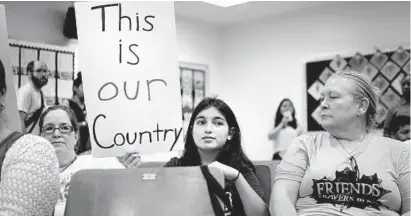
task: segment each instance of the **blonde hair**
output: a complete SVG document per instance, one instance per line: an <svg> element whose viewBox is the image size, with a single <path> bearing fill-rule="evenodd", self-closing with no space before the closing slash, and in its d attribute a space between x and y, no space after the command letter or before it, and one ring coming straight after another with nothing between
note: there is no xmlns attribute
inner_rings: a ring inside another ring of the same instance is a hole
<svg viewBox="0 0 411 216"><path fill-rule="evenodd" d="M353 84L354 90L352 93L355 99L360 99L367 98L369 102L369 105L366 111L366 125L368 129L372 129L376 127L377 124L376 119L378 109L380 105L380 98L379 89L373 85L370 79L361 73L354 70L341 70L343 71L338 71L330 77L340 76L348 80Z"/></svg>

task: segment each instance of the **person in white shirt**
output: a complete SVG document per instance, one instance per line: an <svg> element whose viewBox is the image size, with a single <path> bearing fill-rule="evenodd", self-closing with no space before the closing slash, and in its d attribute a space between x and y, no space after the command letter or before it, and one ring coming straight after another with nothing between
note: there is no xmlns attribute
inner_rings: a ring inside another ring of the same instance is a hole
<svg viewBox="0 0 411 216"><path fill-rule="evenodd" d="M19 88L17 92L17 103L21 122L22 132L25 133L31 133L37 135L39 134L38 125L38 121L41 113L45 107L45 103L43 95L41 88L45 86L48 82L49 71L46 64L41 61L32 61L28 63L26 70L27 70L28 81L29 80L26 84Z"/></svg>
<svg viewBox="0 0 411 216"><path fill-rule="evenodd" d="M273 140L273 160L281 160L287 150L289 146L295 138L303 133L302 127L301 126L295 117L295 111L294 106L290 99L286 98L281 101L279 106L276 112L274 127L273 129L269 131L268 136L268 140Z"/></svg>

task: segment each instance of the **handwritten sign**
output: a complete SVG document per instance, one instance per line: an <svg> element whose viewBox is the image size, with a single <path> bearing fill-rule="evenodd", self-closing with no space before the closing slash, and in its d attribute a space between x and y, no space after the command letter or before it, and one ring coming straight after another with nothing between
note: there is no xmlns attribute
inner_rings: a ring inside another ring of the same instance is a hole
<svg viewBox="0 0 411 216"><path fill-rule="evenodd" d="M102 2L77 2L75 6L79 43L79 67L83 75L83 85L92 145L92 154L96 157L106 157L123 155L126 150L136 150L143 154L172 151L183 139L181 101L176 36L174 2L124 2L120 3Z"/></svg>
<svg viewBox="0 0 411 216"><path fill-rule="evenodd" d="M14 77L11 65L10 56L10 49L8 41L8 36L6 24L6 20L5 7L2 5L0 5L0 51L1 49L0 56L0 61L2 62L5 72L6 83L7 89L6 94L4 98L4 101L0 100L0 102L5 104L4 110L0 112L1 117L0 118L8 129L15 131L21 131L21 125L19 116L18 112L16 95L14 83Z"/></svg>

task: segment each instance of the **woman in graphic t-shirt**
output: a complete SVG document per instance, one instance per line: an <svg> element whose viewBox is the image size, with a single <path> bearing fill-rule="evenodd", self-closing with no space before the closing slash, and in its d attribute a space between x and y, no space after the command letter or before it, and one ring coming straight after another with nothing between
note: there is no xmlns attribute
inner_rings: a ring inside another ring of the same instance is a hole
<svg viewBox="0 0 411 216"><path fill-rule="evenodd" d="M279 106L276 112L274 127L268 134L268 138L273 141L273 149L274 151L272 159L275 160L281 160L289 146L296 137L302 134L302 128L295 117L295 111L294 106L290 99L285 98L281 101Z"/></svg>
<svg viewBox="0 0 411 216"><path fill-rule="evenodd" d="M380 215L384 216L409 215L410 207L410 146L399 141L368 133L375 124L375 119L379 98L368 79L357 72L352 71L336 72L327 80L321 95L321 125L327 131L314 134L301 136L295 139L284 156L276 171L270 205L270 210L273 216L314 215Z"/></svg>

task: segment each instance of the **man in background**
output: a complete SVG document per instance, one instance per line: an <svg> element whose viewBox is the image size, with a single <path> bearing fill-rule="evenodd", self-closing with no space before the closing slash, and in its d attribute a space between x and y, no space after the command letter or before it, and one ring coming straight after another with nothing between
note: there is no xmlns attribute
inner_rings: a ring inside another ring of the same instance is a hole
<svg viewBox="0 0 411 216"><path fill-rule="evenodd" d="M384 136L386 137L390 137L390 133L389 133L392 122L394 116L406 116L410 117L410 74L407 74L401 81L402 97L398 104L397 104L390 109L387 113L386 118L384 122Z"/></svg>
<svg viewBox="0 0 411 216"><path fill-rule="evenodd" d="M19 88L17 92L17 104L22 127L22 133L31 133L37 135L39 134L38 127L38 122L40 115L45 107L45 103L42 91L41 89L48 83L48 79L49 71L46 64L42 61L32 61L28 63L26 70L27 70L28 82L24 85Z"/></svg>
<svg viewBox="0 0 411 216"><path fill-rule="evenodd" d="M63 104L73 110L76 116L80 126L79 131L79 139L77 144L76 153L79 154L83 153L91 149L91 145L90 140L88 124L86 120L86 109L84 99L83 85L82 80L82 76L81 72L78 72L76 79L73 80L73 94L72 99L63 102Z"/></svg>

